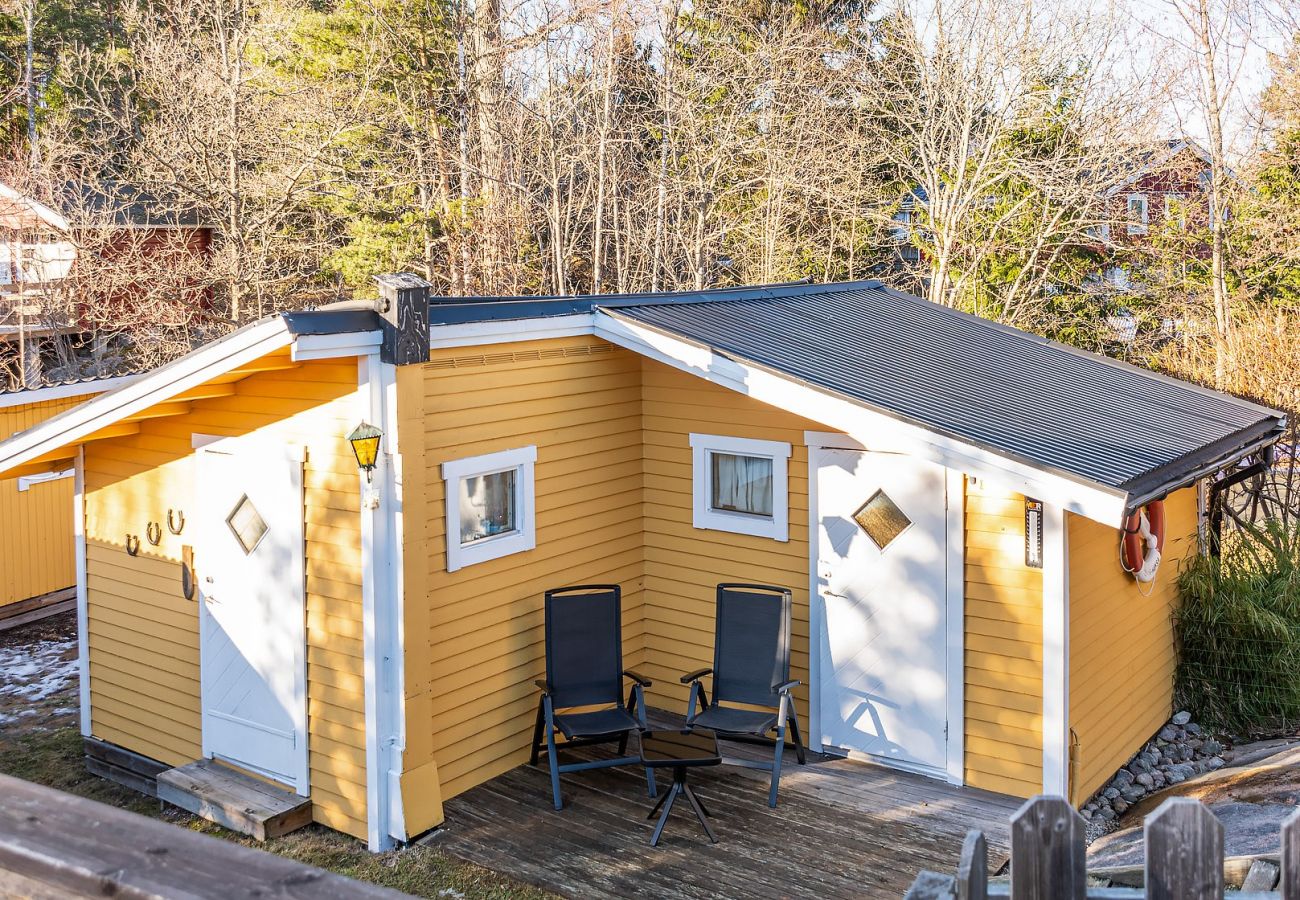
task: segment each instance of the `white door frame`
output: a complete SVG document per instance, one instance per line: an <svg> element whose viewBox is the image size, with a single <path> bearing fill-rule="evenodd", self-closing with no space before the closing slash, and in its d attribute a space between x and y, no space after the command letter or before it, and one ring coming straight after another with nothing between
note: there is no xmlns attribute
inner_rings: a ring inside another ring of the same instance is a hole
<svg viewBox="0 0 1300 900"><path fill-rule="evenodd" d="M304 619L303 630L302 664L295 673L295 695L293 709L297 754L297 769L292 787L300 796L310 796L310 767L306 673L307 665L306 629L305 546L298 546L294 565L303 572L301 606ZM251 448L269 458L276 458L305 464L305 448L300 445L288 444L256 436L226 437L194 433L192 439L197 477L201 477L201 461L205 451L230 452L247 451ZM203 620L209 615L201 596L196 596L199 608L200 624L200 681L201 751L204 759L214 758L209 742L208 711L203 701L206 694L208 673L202 658ZM196 546L197 569L202 572L203 546ZM305 535L305 504L298 513L302 521ZM199 538L204 537L204 529L200 527ZM200 515L206 516L206 510L200 510Z"/></svg>
<svg viewBox="0 0 1300 900"><path fill-rule="evenodd" d="M947 511L946 516L945 619L946 751L945 780L957 786L964 782L964 473L946 468ZM823 449L854 450L894 450L883 446L870 448L847 434L807 431L804 439L808 450L808 500L809 606L810 610L809 657L810 704L808 732L811 750L823 751L820 741L820 655L817 641L824 625L817 600L820 590L818 571L820 522L818 492L819 451Z"/></svg>

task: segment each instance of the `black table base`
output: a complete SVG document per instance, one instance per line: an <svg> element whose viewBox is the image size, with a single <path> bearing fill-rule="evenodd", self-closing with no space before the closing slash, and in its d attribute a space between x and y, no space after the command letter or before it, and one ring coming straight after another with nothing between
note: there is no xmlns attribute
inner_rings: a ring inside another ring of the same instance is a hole
<svg viewBox="0 0 1300 900"><path fill-rule="evenodd" d="M662 813L656 825L650 842L651 846L657 846L675 802L679 796L684 796L690 805L695 815L712 843L716 844L718 841L707 820L711 814L686 782L686 767L675 767L673 783L670 789L658 802L646 819L653 819L662 807Z"/></svg>

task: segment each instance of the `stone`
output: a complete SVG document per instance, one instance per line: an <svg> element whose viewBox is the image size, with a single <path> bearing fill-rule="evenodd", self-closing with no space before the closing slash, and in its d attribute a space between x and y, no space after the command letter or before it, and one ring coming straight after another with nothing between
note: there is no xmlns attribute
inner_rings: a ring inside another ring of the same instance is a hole
<svg viewBox="0 0 1300 900"><path fill-rule="evenodd" d="M1188 724L1192 718L1190 711L1178 711L1172 718L1171 721L1174 725L1182 726Z"/></svg>
<svg viewBox="0 0 1300 900"><path fill-rule="evenodd" d="M1112 786L1121 790L1132 783L1133 779L1132 773L1125 769L1120 769L1116 774L1111 782Z"/></svg>
<svg viewBox="0 0 1300 900"><path fill-rule="evenodd" d="M1106 800L1113 800L1120 796L1120 790L1117 788L1112 786L1105 789L1102 793L1102 797Z"/></svg>
<svg viewBox="0 0 1300 900"><path fill-rule="evenodd" d="M1186 745L1195 751L1200 749L1203 745L1204 742L1196 738L1191 738L1187 740Z"/></svg>
<svg viewBox="0 0 1300 900"><path fill-rule="evenodd" d="M1113 821L1116 817L1116 813L1111 807L1102 807L1098 814L1100 818L1106 821Z"/></svg>
<svg viewBox="0 0 1300 900"><path fill-rule="evenodd" d="M1136 783L1148 789L1154 788L1154 779L1151 773L1147 772L1143 772L1138 775L1136 779Z"/></svg>
<svg viewBox="0 0 1300 900"><path fill-rule="evenodd" d="M1165 741L1167 743L1173 743L1176 739L1176 733L1173 727L1169 726L1165 726L1158 734L1158 739Z"/></svg>
<svg viewBox="0 0 1300 900"><path fill-rule="evenodd" d="M1205 755L1214 756L1220 755L1223 749L1222 745L1217 740L1211 739L1204 741L1200 749Z"/></svg>
<svg viewBox="0 0 1300 900"><path fill-rule="evenodd" d="M1113 805L1113 810L1116 815L1121 815L1129 809L1129 803L1122 799L1117 799Z"/></svg>
<svg viewBox="0 0 1300 900"><path fill-rule="evenodd" d="M1080 810L1080 816L1086 821L1092 821L1094 814L1093 810L1091 810L1086 807Z"/></svg>
<svg viewBox="0 0 1300 900"><path fill-rule="evenodd" d="M1165 787L1168 782L1165 776L1161 771L1158 770L1152 773L1153 783L1155 788L1158 789Z"/></svg>
<svg viewBox="0 0 1300 900"><path fill-rule="evenodd" d="M1201 727L1195 723L1187 723L1186 728L1188 733L1194 736L1199 736L1203 733Z"/></svg>
<svg viewBox="0 0 1300 900"><path fill-rule="evenodd" d="M1214 771L1223 767L1227 763L1221 758L1216 756L1207 760L1206 764L1209 771Z"/></svg>
<svg viewBox="0 0 1300 900"><path fill-rule="evenodd" d="M1126 788L1121 791L1121 798L1130 803L1135 803L1148 793L1144 787L1135 784ZM1120 802L1117 799L1116 803Z"/></svg>
<svg viewBox="0 0 1300 900"><path fill-rule="evenodd" d="M1165 774L1171 784L1178 784L1192 777L1194 773L1192 767L1182 763L1178 763L1168 767Z"/></svg>

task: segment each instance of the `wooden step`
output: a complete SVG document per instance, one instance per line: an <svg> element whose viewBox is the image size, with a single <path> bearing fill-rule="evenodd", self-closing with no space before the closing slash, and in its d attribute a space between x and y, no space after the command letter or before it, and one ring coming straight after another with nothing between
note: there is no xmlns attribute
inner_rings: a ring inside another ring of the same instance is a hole
<svg viewBox="0 0 1300 900"><path fill-rule="evenodd" d="M292 792L242 773L214 761L205 759L167 770L157 775L157 796L161 800L191 812L219 825L260 840L277 837L309 824L312 820L311 801Z"/></svg>

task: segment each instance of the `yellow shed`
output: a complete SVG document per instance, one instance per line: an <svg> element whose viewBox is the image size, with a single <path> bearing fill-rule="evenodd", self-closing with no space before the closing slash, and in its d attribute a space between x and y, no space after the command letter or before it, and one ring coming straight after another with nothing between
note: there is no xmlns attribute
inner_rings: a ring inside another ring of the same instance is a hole
<svg viewBox="0 0 1300 900"><path fill-rule="evenodd" d="M73 470L47 469L18 477L0 478L0 623L15 624L63 609L75 595L76 571L73 526ZM0 393L0 440L29 428L104 391L128 382L130 377L96 379Z"/></svg>
<svg viewBox="0 0 1300 900"><path fill-rule="evenodd" d="M648 704L681 713L688 698L678 676L712 662L714 586L723 581L772 584L792 589L794 703L810 747L1019 797L1049 791L1083 802L1170 714L1175 656L1170 621L1178 559L1199 549L1198 484L1278 440L1284 417L1274 411L942 308L871 282L594 298L437 299L413 276L382 276L382 301L269 317L0 444L0 474L66 465L76 469L84 546L83 731L88 741L166 769L212 758L310 798L313 818L384 849L441 823L443 801L527 761L545 664L542 595L550 587L598 583L621 585L624 662L649 676ZM1162 509L1164 565L1141 584L1120 563L1121 526ZM373 469L361 470L347 439L364 422L382 434ZM738 465L763 473L739 498L733 482ZM485 501L485 478L510 488Z"/></svg>

